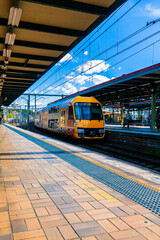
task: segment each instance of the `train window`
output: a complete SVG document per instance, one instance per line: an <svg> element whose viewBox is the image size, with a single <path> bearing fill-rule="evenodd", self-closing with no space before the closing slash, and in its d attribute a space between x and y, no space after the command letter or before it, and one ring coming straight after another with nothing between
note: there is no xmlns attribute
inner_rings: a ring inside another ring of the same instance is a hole
<svg viewBox="0 0 160 240"><path fill-rule="evenodd" d="M53 129L57 128L58 120L59 119L52 119L48 120L48 128L53 128Z"/></svg>
<svg viewBox="0 0 160 240"><path fill-rule="evenodd" d="M58 113L59 112L59 108L57 107L53 107L48 110L49 114L52 113Z"/></svg>
<svg viewBox="0 0 160 240"><path fill-rule="evenodd" d="M81 106L75 106L75 111L76 119L85 119L83 117L82 110Z"/></svg>
<svg viewBox="0 0 160 240"><path fill-rule="evenodd" d="M95 106L91 108L91 113L93 121L94 120L98 120L96 119L102 120L103 118L102 111L100 105L98 104L99 105L95 105Z"/></svg>
<svg viewBox="0 0 160 240"><path fill-rule="evenodd" d="M72 120L73 118L74 120L73 113L73 106L69 106L68 109L68 115L69 113L68 119Z"/></svg>
<svg viewBox="0 0 160 240"><path fill-rule="evenodd" d="M84 106L83 109L83 113L84 119L90 119L91 118L90 107L91 106Z"/></svg>
<svg viewBox="0 0 160 240"><path fill-rule="evenodd" d="M75 103L75 111L76 119L89 120L103 120L103 116L100 104L96 103Z"/></svg>
<svg viewBox="0 0 160 240"><path fill-rule="evenodd" d="M61 110L61 127L65 127L65 122L66 110Z"/></svg>

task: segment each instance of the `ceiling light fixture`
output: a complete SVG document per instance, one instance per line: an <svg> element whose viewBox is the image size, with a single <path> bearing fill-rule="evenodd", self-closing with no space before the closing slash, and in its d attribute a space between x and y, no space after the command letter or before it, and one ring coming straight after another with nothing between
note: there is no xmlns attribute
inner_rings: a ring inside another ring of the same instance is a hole
<svg viewBox="0 0 160 240"><path fill-rule="evenodd" d="M4 63L6 66L9 62L10 61L6 58L4 61Z"/></svg>
<svg viewBox="0 0 160 240"><path fill-rule="evenodd" d="M11 56L11 49L5 49L7 48L3 49L3 56L6 58L10 58Z"/></svg>
<svg viewBox="0 0 160 240"><path fill-rule="evenodd" d="M9 14L8 25L14 26L18 27L19 25L20 20L22 12L22 9L20 8L15 7L11 7L10 10Z"/></svg>
<svg viewBox="0 0 160 240"><path fill-rule="evenodd" d="M2 74L1 77L2 78L6 78L8 76L6 74Z"/></svg>
<svg viewBox="0 0 160 240"><path fill-rule="evenodd" d="M7 70L7 66L3 65L1 67L2 70Z"/></svg>
<svg viewBox="0 0 160 240"><path fill-rule="evenodd" d="M14 45L14 40L15 42L16 35L13 33L8 32L7 34L6 32L5 43L5 44L10 45Z"/></svg>

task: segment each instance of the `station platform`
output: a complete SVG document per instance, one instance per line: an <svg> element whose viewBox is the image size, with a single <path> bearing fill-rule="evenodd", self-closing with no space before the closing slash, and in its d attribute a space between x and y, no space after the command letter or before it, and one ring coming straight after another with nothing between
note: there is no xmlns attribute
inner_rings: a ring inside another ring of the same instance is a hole
<svg viewBox="0 0 160 240"><path fill-rule="evenodd" d="M129 128L120 126L121 125L111 125L107 124L106 126L105 124L106 134L106 142L109 144L114 146L118 148L123 152L127 151L128 152L133 152L131 153L135 154L139 153L143 158L143 156L148 158L151 157L155 159L155 161L159 159L160 153L160 132L156 129L155 133L151 131L150 126L135 126L131 125Z"/></svg>
<svg viewBox="0 0 160 240"><path fill-rule="evenodd" d="M150 126L138 126L130 125L129 128L127 126L123 127L121 125L107 124L105 126L106 130L118 131L119 133L119 131L126 132L130 132L134 134L134 133L137 134L137 133L147 135L145 134L156 136L160 136L160 131L157 131L157 128L155 132L151 131L151 130Z"/></svg>
<svg viewBox="0 0 160 240"><path fill-rule="evenodd" d="M127 163L121 160L101 154L48 137L15 127L8 125L0 125L0 240L68 240L72 239L76 240L80 239L85 240L110 240L114 239L129 240L156 240L160 239L160 175L150 170Z"/></svg>

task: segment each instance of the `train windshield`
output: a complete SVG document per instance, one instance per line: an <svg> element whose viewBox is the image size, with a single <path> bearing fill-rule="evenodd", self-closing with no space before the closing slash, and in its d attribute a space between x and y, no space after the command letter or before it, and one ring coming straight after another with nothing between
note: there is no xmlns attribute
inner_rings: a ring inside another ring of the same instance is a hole
<svg viewBox="0 0 160 240"><path fill-rule="evenodd" d="M96 103L80 102L76 102L74 108L75 106L75 115L77 120L103 120L103 116L100 104Z"/></svg>

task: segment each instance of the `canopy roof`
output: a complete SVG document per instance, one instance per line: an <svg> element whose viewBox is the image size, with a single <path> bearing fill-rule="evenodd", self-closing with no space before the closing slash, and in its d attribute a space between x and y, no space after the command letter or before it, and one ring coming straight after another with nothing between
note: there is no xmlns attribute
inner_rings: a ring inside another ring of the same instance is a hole
<svg viewBox="0 0 160 240"><path fill-rule="evenodd" d="M160 97L160 63L140 70L129 74L124 75L120 77L103 83L82 91L72 95L74 96L78 95L85 96L93 96L103 104L101 105L107 105L119 103L121 102L126 103L132 101L141 101L146 100L151 98L151 96L152 92L156 92L156 96L158 100Z"/></svg>
<svg viewBox="0 0 160 240"><path fill-rule="evenodd" d="M8 66L5 72L6 76L2 92L2 97L0 104L9 105L55 64L87 35L94 29L126 0L53 0L19 0L15 1L9 0L0 0L0 68L4 65L3 49L7 46L4 45L6 33L10 31L8 24L8 20L10 8L16 3L18 4L14 6L22 8L22 14L19 26L13 29L13 33L16 34L16 37L14 45L10 47L12 51ZM3 74L4 70L0 73Z"/></svg>

